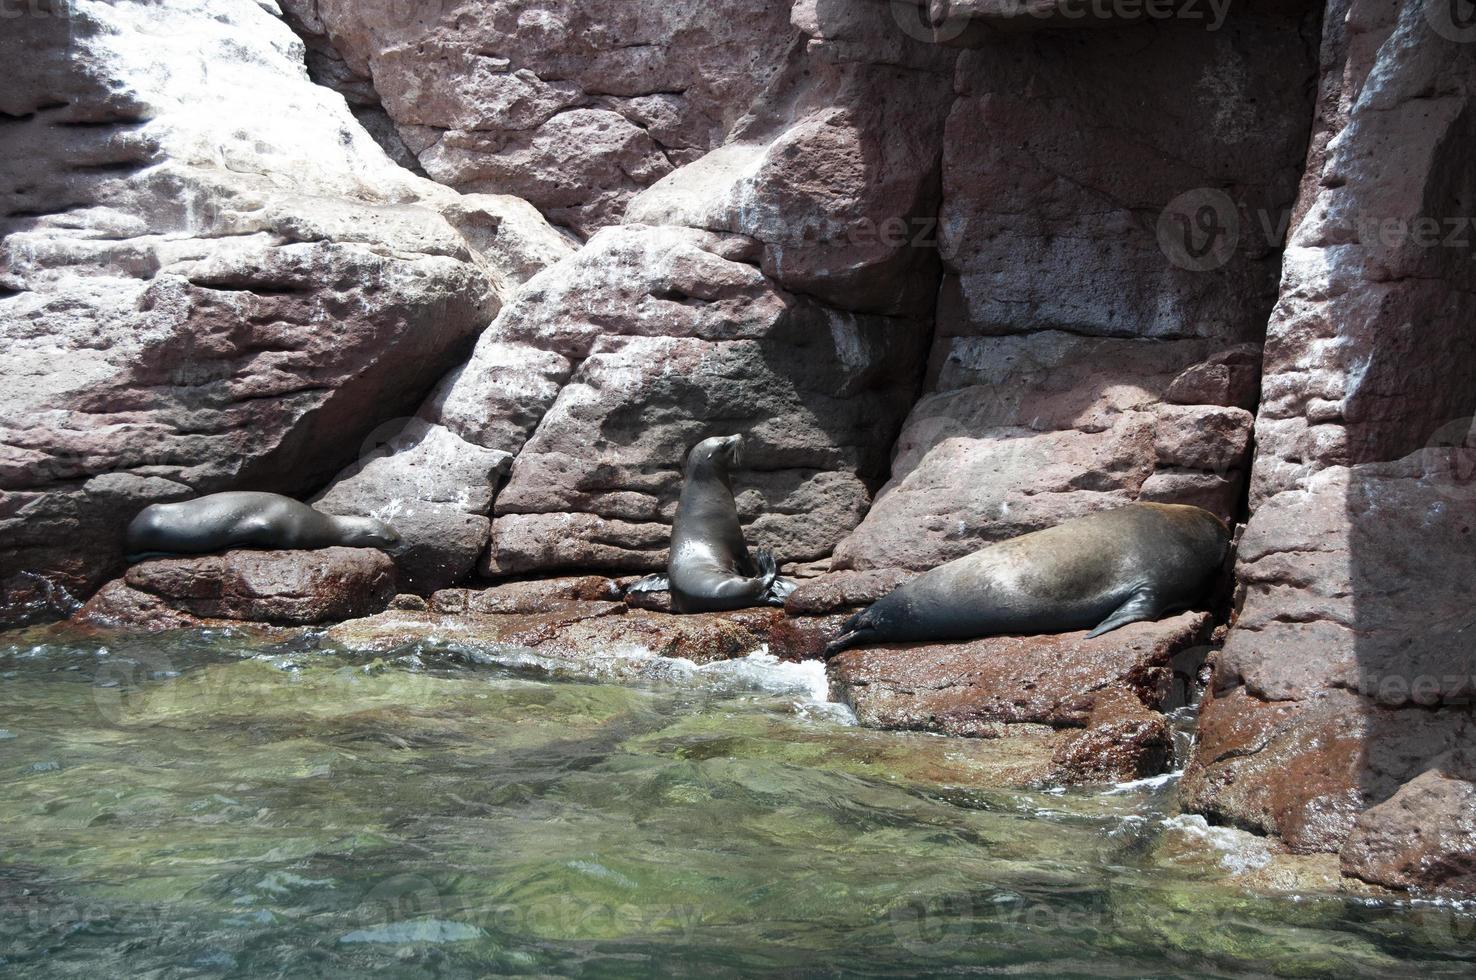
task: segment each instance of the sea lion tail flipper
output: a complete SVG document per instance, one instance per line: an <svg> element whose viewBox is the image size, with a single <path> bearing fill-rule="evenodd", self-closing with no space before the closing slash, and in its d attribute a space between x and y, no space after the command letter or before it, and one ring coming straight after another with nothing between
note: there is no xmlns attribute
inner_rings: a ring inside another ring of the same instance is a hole
<svg viewBox="0 0 1476 980"><path fill-rule="evenodd" d="M785 600L798 586L798 582L792 579L783 577L776 577L769 586L766 595L766 601L772 605L782 606Z"/></svg>
<svg viewBox="0 0 1476 980"><path fill-rule="evenodd" d="M1156 619L1162 610L1162 603L1149 591L1141 590L1134 593L1119 607L1088 634L1087 638L1097 637L1133 622Z"/></svg>
<svg viewBox="0 0 1476 980"><path fill-rule="evenodd" d="M637 580L626 588L626 593L635 593L669 591L670 587L669 577L664 574L654 573Z"/></svg>

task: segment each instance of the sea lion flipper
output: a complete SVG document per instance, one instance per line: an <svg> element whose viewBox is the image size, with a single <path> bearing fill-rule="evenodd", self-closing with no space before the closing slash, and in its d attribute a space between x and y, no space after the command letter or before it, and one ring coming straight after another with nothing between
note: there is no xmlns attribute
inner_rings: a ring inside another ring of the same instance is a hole
<svg viewBox="0 0 1476 980"><path fill-rule="evenodd" d="M1139 590L1131 595L1125 602L1088 634L1086 638L1094 638L1136 621L1151 620L1158 617L1162 605L1156 596L1148 590Z"/></svg>
<svg viewBox="0 0 1476 980"><path fill-rule="evenodd" d="M637 580L626 588L626 593L636 593L670 591L670 579L666 574L654 573Z"/></svg>

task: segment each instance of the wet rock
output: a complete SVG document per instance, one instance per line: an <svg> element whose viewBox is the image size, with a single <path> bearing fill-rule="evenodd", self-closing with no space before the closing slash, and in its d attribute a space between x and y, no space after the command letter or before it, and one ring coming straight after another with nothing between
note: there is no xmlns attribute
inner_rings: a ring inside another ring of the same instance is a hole
<svg viewBox="0 0 1476 980"><path fill-rule="evenodd" d="M431 607L424 597L408 593L396 594L387 607L392 610L413 611L426 611Z"/></svg>
<svg viewBox="0 0 1476 980"><path fill-rule="evenodd" d="M961 643L862 647L842 652L829 662L833 697L850 705L864 724L975 737L993 735L1002 723L1034 723L1077 728L1089 723L1100 691L1127 693L1149 708L1163 707L1173 693L1174 657L1206 639L1211 620L1203 613L1187 613L1155 623L1137 623L1088 641L1083 632L1031 637L1002 636Z"/></svg>
<svg viewBox="0 0 1476 980"><path fill-rule="evenodd" d="M582 576L509 583L481 589L450 589L438 591L431 598L430 608L435 612L448 613L470 612L483 614L506 613L537 613L549 608L551 604L574 602L615 601L621 596L614 580L598 576Z"/></svg>
<svg viewBox="0 0 1476 980"><path fill-rule="evenodd" d="M118 579L105 584L71 616L70 622L77 625L145 632L197 627L205 625L202 619L170 606L161 596L130 587L124 580Z"/></svg>
<svg viewBox="0 0 1476 980"><path fill-rule="evenodd" d="M79 612L78 620L89 623L151 629L197 624L204 619L244 621L283 625L317 624L366 615L385 608L395 595L393 561L377 550L334 547L309 551L235 551L197 557L157 559L133 565L122 580L111 583Z"/></svg>
<svg viewBox="0 0 1476 980"><path fill-rule="evenodd" d="M1298 490L1281 491L1258 508L1240 543L1238 574L1244 588L1243 606L1219 656L1212 690L1202 709L1198 744L1181 786L1186 807L1223 821L1279 835L1296 851L1338 850L1362 810L1389 798L1402 783L1422 773L1470 732L1469 598L1464 584L1476 570L1463 543L1476 529L1476 498L1462 492L1464 467L1450 453L1429 450L1399 462L1323 470Z"/></svg>
<svg viewBox="0 0 1476 980"><path fill-rule="evenodd" d="M845 571L828 573L802 582L786 599L785 610L792 615L819 615L872 604L919 573L903 569L874 569L866 571Z"/></svg>
<svg viewBox="0 0 1476 980"><path fill-rule="evenodd" d="M1343 872L1372 883L1423 894L1471 895L1476 892L1476 783L1431 770L1405 783L1393 797L1361 814L1340 854Z"/></svg>
<svg viewBox="0 0 1476 980"><path fill-rule="evenodd" d="M1084 732L1071 737L1057 748L1053 756L1053 780L1065 783L1124 782L1159 774L1168 769L1172 756L1172 734L1165 715L1147 708L1134 694L1110 688L1096 696Z"/></svg>
<svg viewBox="0 0 1476 980"><path fill-rule="evenodd" d="M588 577L504 585L490 590L444 590L432 598L431 608L423 613L398 610L341 624L329 631L330 640L353 648L380 651L423 640L482 646L514 647L568 660L580 661L632 655L684 658L700 665L765 651L783 660L815 659L839 631L842 617L788 617L777 607L683 615L628 608L624 603L583 598L610 589L611 580Z"/></svg>

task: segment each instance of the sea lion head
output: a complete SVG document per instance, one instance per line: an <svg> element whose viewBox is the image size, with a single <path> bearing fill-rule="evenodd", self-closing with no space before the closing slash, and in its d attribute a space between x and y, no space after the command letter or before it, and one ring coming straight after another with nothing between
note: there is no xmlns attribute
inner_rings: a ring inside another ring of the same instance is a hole
<svg viewBox="0 0 1476 980"><path fill-rule="evenodd" d="M367 517L346 516L336 518L335 522L343 534L343 545L351 547L365 547L388 549L401 543L401 536L393 527L377 519Z"/></svg>
<svg viewBox="0 0 1476 980"><path fill-rule="evenodd" d="M689 453L686 470L687 476L706 471L726 475L731 467L736 466L741 445L741 435L712 437L699 442Z"/></svg>

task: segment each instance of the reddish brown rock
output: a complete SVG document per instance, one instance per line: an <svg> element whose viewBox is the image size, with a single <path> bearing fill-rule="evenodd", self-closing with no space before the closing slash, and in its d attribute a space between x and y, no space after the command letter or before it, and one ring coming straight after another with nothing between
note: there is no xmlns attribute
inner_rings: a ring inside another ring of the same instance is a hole
<svg viewBox="0 0 1476 980"><path fill-rule="evenodd" d="M1180 787L1187 807L1230 823L1280 835L1294 851L1338 850L1361 811L1382 802L1468 736L1473 672L1467 635L1470 603L1466 582L1476 575L1476 563L1463 543L1476 532L1476 497L1467 496L1450 454L1430 450L1400 462L1323 470L1298 490L1284 490L1260 506L1240 543L1238 573L1245 591L1242 608L1220 656L1213 694L1205 700L1196 750Z"/></svg>
<svg viewBox="0 0 1476 980"><path fill-rule="evenodd" d="M106 584L75 612L70 620L73 624L103 628L147 632L204 626L203 619L171 607L163 598L151 593L132 588L121 578Z"/></svg>
<svg viewBox="0 0 1476 980"><path fill-rule="evenodd" d="M673 614L628 608L624 603L580 598L600 592L610 581L591 577L511 584L484 591L446 590L435 595L428 611L397 610L345 623L329 631L330 639L353 647L381 651L427 639L478 646L493 645L527 649L541 654L580 661L630 654L683 658L701 664L740 657L763 650L783 660L816 659L839 630L843 617L788 617L778 608L757 608L718 613Z"/></svg>
<svg viewBox="0 0 1476 980"><path fill-rule="evenodd" d="M794 4L791 22L808 37L722 147L670 174L631 202L626 221L724 230L756 241L760 268L784 288L815 297L838 309L903 315L927 314L933 307L939 270L936 253L937 173L943 150L943 127L953 96L953 52L901 32L890 4L877 2L835 4L803 0Z"/></svg>
<svg viewBox="0 0 1476 980"><path fill-rule="evenodd" d="M1053 755L1052 780L1065 783L1122 782L1143 778L1165 772L1172 758L1172 733L1165 715L1147 708L1134 694L1119 690L1106 690L1096 697L1084 731L1062 742Z"/></svg>
<svg viewBox="0 0 1476 980"><path fill-rule="evenodd" d="M196 618L237 620L282 625L316 624L367 615L384 609L395 595L394 564L388 556L376 550L334 547L309 551L234 551L198 557L155 559L131 566L124 577L130 603L135 592L153 596L172 609ZM113 589L108 595L123 598L122 592ZM111 614L95 609L93 616Z"/></svg>
<svg viewBox="0 0 1476 980"><path fill-rule="evenodd" d="M1218 353L1205 361L1185 369L1169 386L1165 393L1165 400L1176 404L1195 405L1219 405L1255 411L1258 402L1261 371L1261 352L1257 345L1247 344Z"/></svg>
<svg viewBox="0 0 1476 980"><path fill-rule="evenodd" d="M933 392L923 396L913 408L898 440L889 481L858 528L837 546L833 567L838 569L907 568L923 570L975 551L980 545L1051 526L1082 514L1143 499L1201 505L1225 519L1234 519L1243 482L1251 423L1250 414L1238 408L1164 405L1164 392L1187 366L1203 363L1218 345L1195 339L1153 343L1117 338L1085 337L1055 331L1016 336L954 338L940 363L935 346Z"/></svg>
<svg viewBox="0 0 1476 980"><path fill-rule="evenodd" d="M1343 873L1372 883L1428 895L1470 895L1476 892L1476 783L1433 770L1421 774L1403 785L1393 797L1361 814L1340 854Z"/></svg>
<svg viewBox="0 0 1476 980"><path fill-rule="evenodd" d="M785 609L790 615L819 615L871 604L915 576L918 572L902 569L876 569L865 571L846 571L829 573L803 582L786 598Z"/></svg>
<svg viewBox="0 0 1476 980"><path fill-rule="evenodd" d="M431 598L430 608L435 612L446 613L472 612L482 614L517 613L535 613L545 611L554 603L614 601L621 597L614 580L598 576L582 576L513 582L481 589L447 589L436 592Z"/></svg>
<svg viewBox="0 0 1476 980"><path fill-rule="evenodd" d="M864 724L969 736L990 735L1000 723L1024 722L1077 727L1088 723L1099 691L1125 692L1153 709L1162 706L1173 692L1174 656L1206 639L1211 619L1203 613L1187 613L1156 623L1137 623L1088 641L1084 631L1053 636L986 638L965 643L862 647L843 652L829 662L833 697L850 705Z"/></svg>
<svg viewBox="0 0 1476 980"><path fill-rule="evenodd" d="M1257 424L1258 459L1252 489L1255 504L1325 468L1394 459L1435 441L1463 443L1468 424L1453 433L1441 429L1476 412L1476 338L1461 326L1476 318L1476 262L1471 261L1473 234L1469 220L1476 184L1467 149L1476 138L1476 53L1452 20L1454 10L1416 0L1392 3L1357 0L1332 5L1324 22L1322 84L1311 152L1284 259L1280 296L1267 327L1262 401Z"/></svg>

